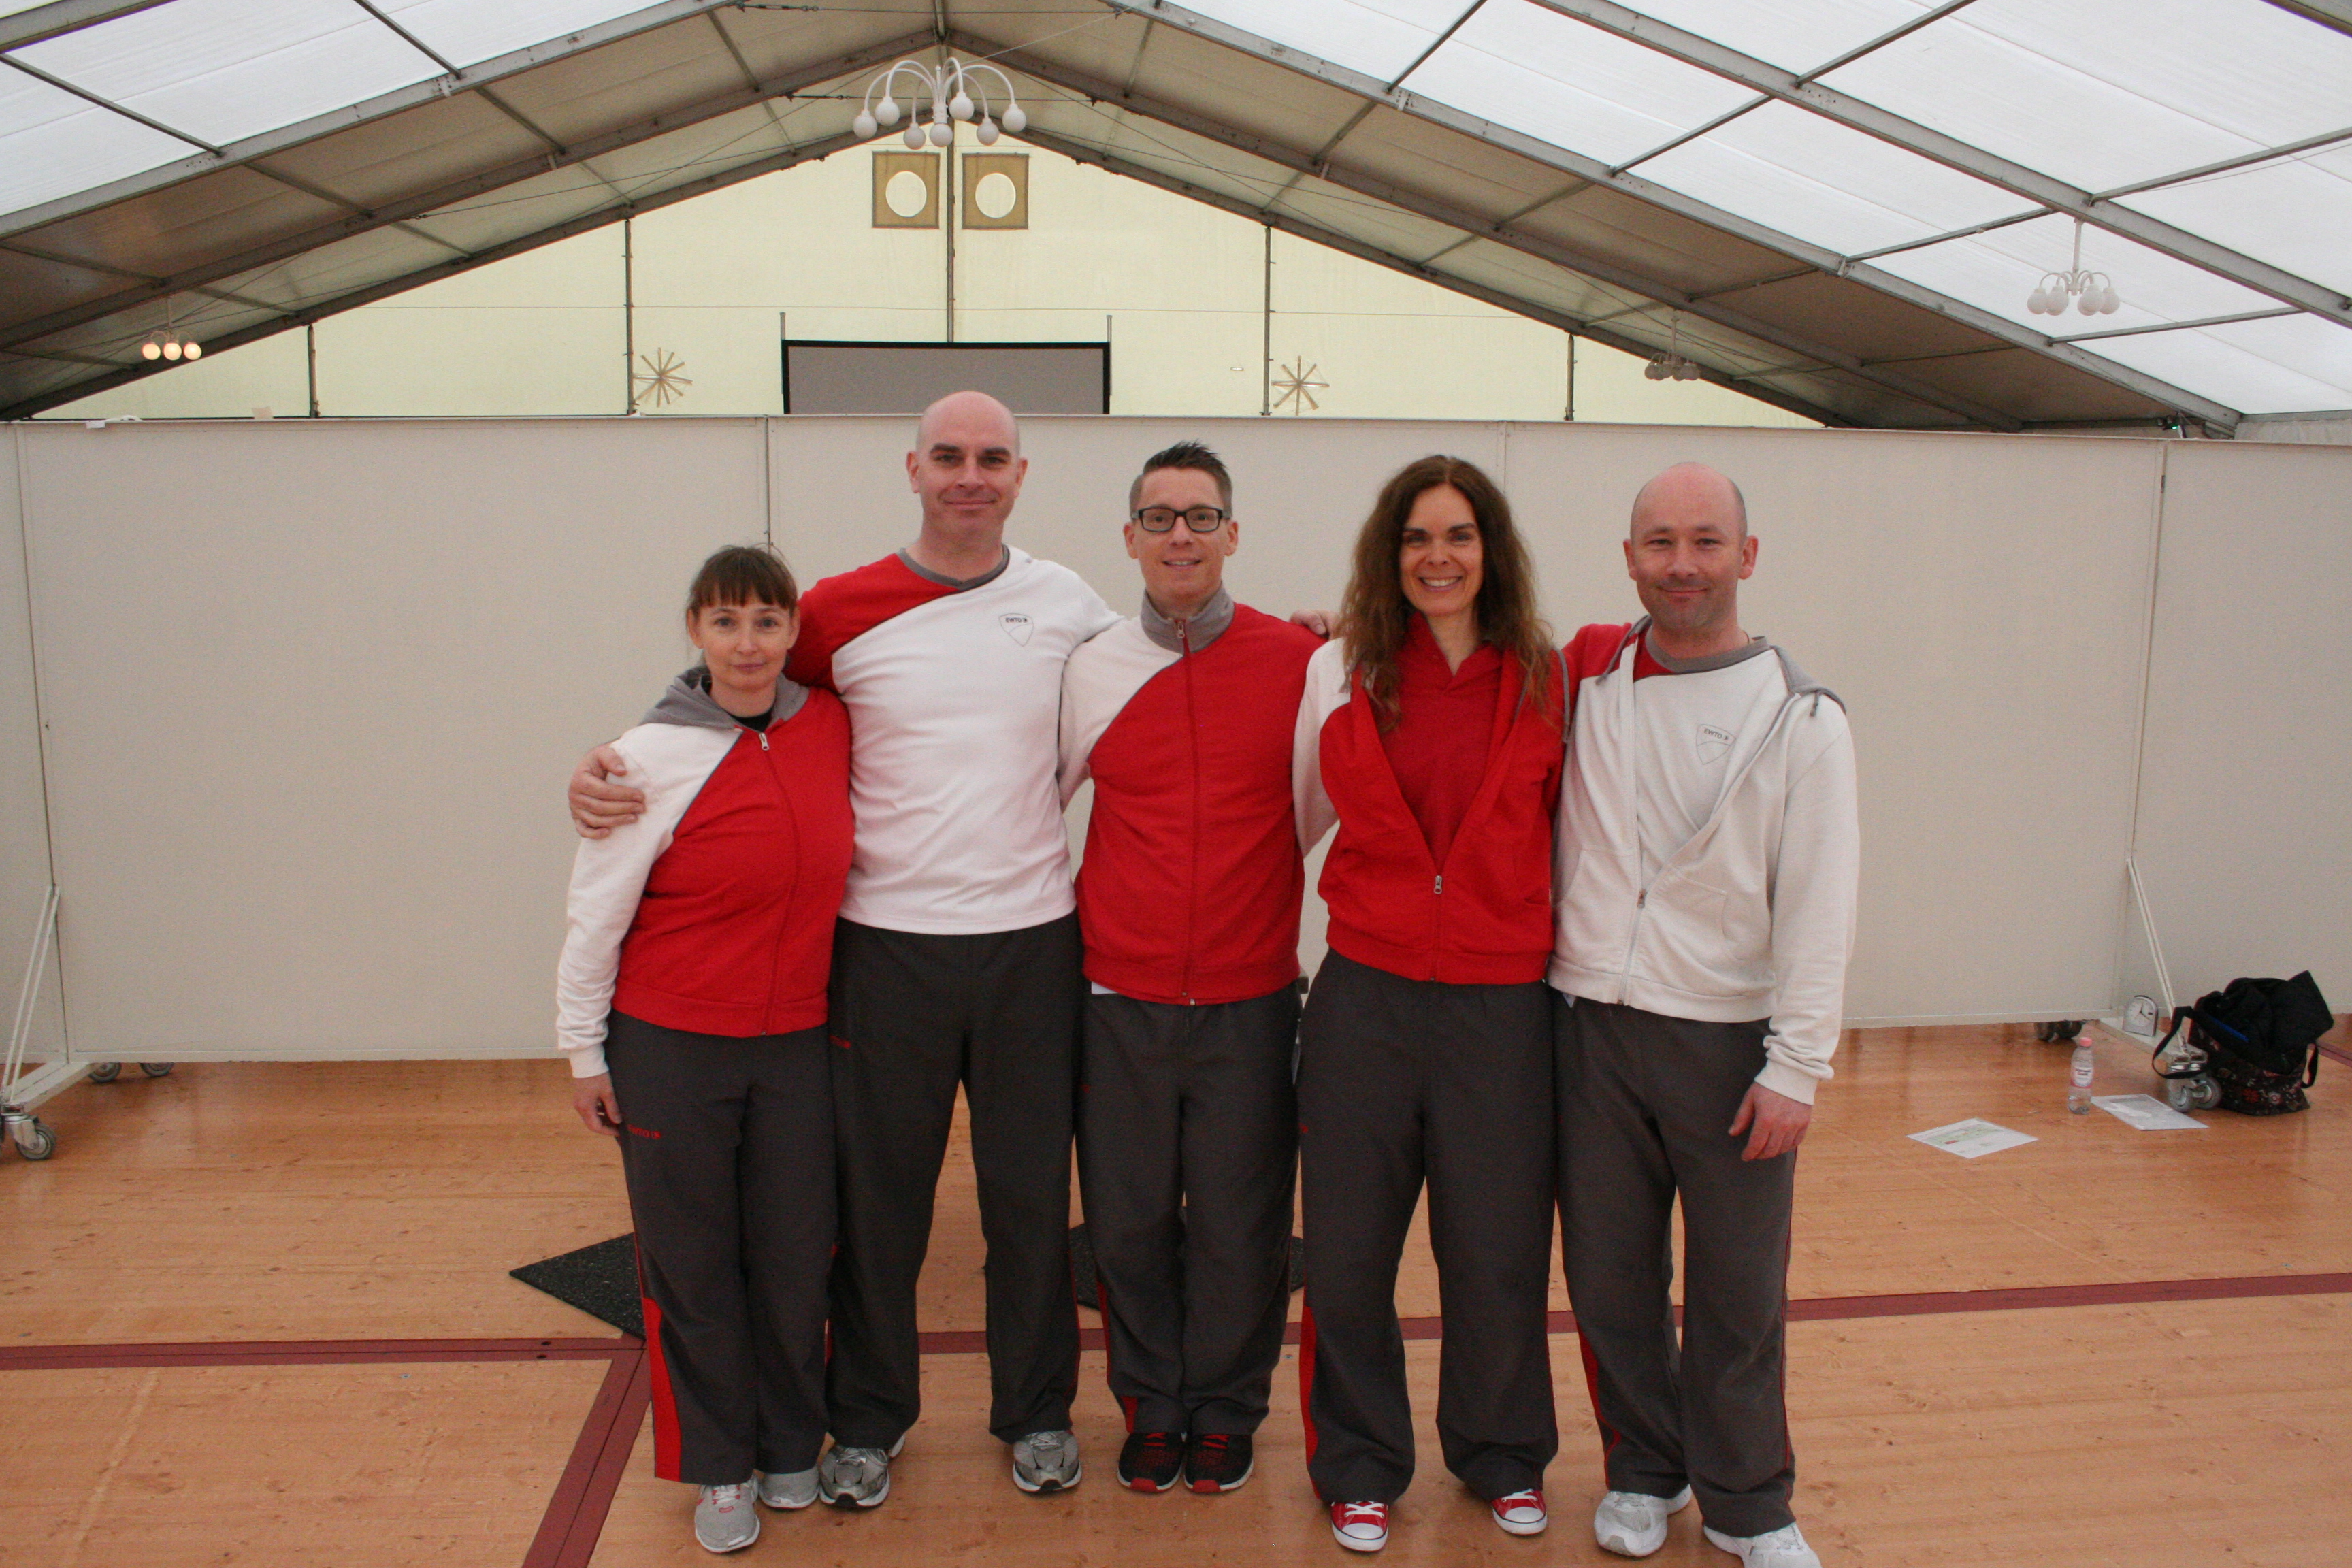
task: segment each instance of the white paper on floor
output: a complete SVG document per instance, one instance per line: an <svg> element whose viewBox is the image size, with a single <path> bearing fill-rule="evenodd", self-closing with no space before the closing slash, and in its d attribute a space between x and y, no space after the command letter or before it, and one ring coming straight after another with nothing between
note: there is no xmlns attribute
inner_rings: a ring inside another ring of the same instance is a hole
<svg viewBox="0 0 2352 1568"><path fill-rule="evenodd" d="M1909 1135L1912 1139L1969 1160L2039 1140L2033 1136L1974 1118Z"/></svg>
<svg viewBox="0 0 2352 1568"><path fill-rule="evenodd" d="M2092 1103L2136 1129L2150 1131L2166 1130L2203 1130L2205 1124L2144 1093L2140 1094L2093 1097Z"/></svg>

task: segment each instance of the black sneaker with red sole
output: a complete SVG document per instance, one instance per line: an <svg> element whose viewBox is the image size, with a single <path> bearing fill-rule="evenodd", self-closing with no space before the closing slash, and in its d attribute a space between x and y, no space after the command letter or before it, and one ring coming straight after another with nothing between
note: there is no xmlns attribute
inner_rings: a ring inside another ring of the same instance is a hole
<svg viewBox="0 0 2352 1568"><path fill-rule="evenodd" d="M1248 1435L1212 1433L1193 1436L1187 1444L1184 1455L1185 1476L1192 1491L1209 1494L1235 1490L1246 1482L1254 1469L1254 1441Z"/></svg>
<svg viewBox="0 0 2352 1568"><path fill-rule="evenodd" d="M1185 1458L1184 1437L1179 1433L1137 1431L1127 1436L1118 1462L1118 1479L1122 1487L1143 1492L1164 1492L1175 1486Z"/></svg>

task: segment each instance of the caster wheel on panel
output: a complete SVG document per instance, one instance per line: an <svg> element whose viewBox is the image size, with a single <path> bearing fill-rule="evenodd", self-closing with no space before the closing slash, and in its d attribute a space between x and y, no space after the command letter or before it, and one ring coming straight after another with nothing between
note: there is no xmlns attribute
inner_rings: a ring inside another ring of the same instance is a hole
<svg viewBox="0 0 2352 1568"><path fill-rule="evenodd" d="M2037 1042L2047 1043L2054 1039L2053 1026L2046 1021L2034 1024L2034 1037Z"/></svg>
<svg viewBox="0 0 2352 1568"><path fill-rule="evenodd" d="M2084 1026L2084 1020L2063 1020L2053 1024L2053 1038L2060 1041L2078 1039Z"/></svg>
<svg viewBox="0 0 2352 1568"><path fill-rule="evenodd" d="M113 1083L121 1075L122 1064L117 1062L95 1063L89 1069L88 1075L89 1081L98 1084Z"/></svg>
<svg viewBox="0 0 2352 1568"><path fill-rule="evenodd" d="M175 1064L168 1062L156 1063L152 1062L140 1063L142 1074L151 1079L160 1079L172 1073Z"/></svg>
<svg viewBox="0 0 2352 1568"><path fill-rule="evenodd" d="M15 1141L21 1156L29 1161L46 1161L54 1154L57 1145L56 1133L36 1117L16 1129Z"/></svg>

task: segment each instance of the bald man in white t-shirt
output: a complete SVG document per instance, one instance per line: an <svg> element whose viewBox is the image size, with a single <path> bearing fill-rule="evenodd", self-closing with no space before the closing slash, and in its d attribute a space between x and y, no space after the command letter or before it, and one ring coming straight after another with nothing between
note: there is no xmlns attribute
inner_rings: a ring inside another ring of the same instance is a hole
<svg viewBox="0 0 2352 1568"><path fill-rule="evenodd" d="M1789 1507L1795 1475L1783 1401L1786 1280L1794 1162L1839 1037L1845 967L1853 944L1859 853L1853 745L1842 703L1769 642L1740 626L1737 592L1759 556L1738 488L1715 469L1690 463L1666 469L1640 492L1624 551L1646 617L1634 625L1585 626L1565 653L1574 710L1556 852L1555 1052L1564 1259L1605 1455L1608 1489L1595 1514L1596 1542L1619 1555L1645 1557L1664 1546L1670 1516L1697 1496L1708 1540L1751 1568L1820 1568ZM1678 1342L1670 1301L1672 1215L1678 1196L1685 1223L1685 1313Z"/></svg>

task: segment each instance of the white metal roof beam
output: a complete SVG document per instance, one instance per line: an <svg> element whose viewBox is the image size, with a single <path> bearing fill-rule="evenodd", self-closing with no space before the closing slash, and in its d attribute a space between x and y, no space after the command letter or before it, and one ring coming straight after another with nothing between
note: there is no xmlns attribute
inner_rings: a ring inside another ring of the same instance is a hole
<svg viewBox="0 0 2352 1568"><path fill-rule="evenodd" d="M2268 0L2273 5L2334 30L2352 35L2352 4L2345 0Z"/></svg>
<svg viewBox="0 0 2352 1568"><path fill-rule="evenodd" d="M1478 237L1485 238L1625 289L1661 300L1667 304L1790 352L1813 357L1880 384L1902 396L1995 428L2014 428L2018 421L2000 410L1895 373L1874 372L1855 357L1796 336L1777 326L1691 295L1546 238L1514 229L1508 224L1349 170L1306 151L1237 133L1192 112L1147 100L1055 64L1024 59L1020 69L1074 92L1244 150L1294 172L1294 179L1313 176ZM973 51L1004 52L990 41L958 33L954 42ZM1269 193L1260 212L1268 211L1291 187L1286 184Z"/></svg>
<svg viewBox="0 0 2352 1568"><path fill-rule="evenodd" d="M10 56L0 57L6 65L51 87L66 92L95 106L155 132L200 149L215 159L221 155L221 148L189 132L154 120L78 85Z"/></svg>
<svg viewBox="0 0 2352 1568"><path fill-rule="evenodd" d="M2052 207L2343 325L2352 326L2352 299L2317 283L2137 212L2102 202L2087 192L1713 41L1686 32L1608 0L1531 0L1535 5L1764 93Z"/></svg>
<svg viewBox="0 0 2352 1568"><path fill-rule="evenodd" d="M1242 216L1379 266L1394 270L1626 353L1645 358L1655 353L1654 347L1604 329L1593 330L1578 317L1443 271L1300 218L1185 180L1032 124L1023 138L1070 158ZM1701 378L1832 426L1852 426L1856 423L1850 417L1775 388L1735 384L1738 379L1714 367L1700 366Z"/></svg>
<svg viewBox="0 0 2352 1568"><path fill-rule="evenodd" d="M1406 90L1391 90L1380 80L1161 0L1102 0L1139 17L1147 16L1359 96L1377 98L1388 107L1625 195L1832 274L1841 276L2126 388L2212 426L2234 426L2240 412L2159 379L2057 342L2028 327L1807 241L1794 237L1633 174L1615 174L1598 161ZM1250 140L1226 132L1218 138L1245 147ZM1126 95L1112 94L1104 101L1125 101Z"/></svg>
<svg viewBox="0 0 2352 1568"><path fill-rule="evenodd" d="M550 41L487 60L457 73L416 83L353 106L222 146L216 153L205 153L12 214L0 215L0 237L33 229L227 167L245 163L365 123L516 75L687 17L734 4L737 0L665 0L658 4ZM124 5L121 12L143 7Z"/></svg>
<svg viewBox="0 0 2352 1568"><path fill-rule="evenodd" d="M54 0L51 4L37 5L0 19L0 51L22 47L163 4L166 0Z"/></svg>
<svg viewBox="0 0 2352 1568"><path fill-rule="evenodd" d="M224 352L470 270L802 163L820 160L857 142L846 131L635 201L612 203L594 211L467 256L416 270L313 304L289 310L282 318L205 340L208 353ZM43 410L173 368L169 363L141 363L118 367L112 374L49 391L0 410L0 421L30 417ZM70 357L43 353L27 357Z"/></svg>
<svg viewBox="0 0 2352 1568"><path fill-rule="evenodd" d="M912 42L928 44L927 32L896 38L824 62L810 69L688 106L578 143L563 154L535 155L388 204L373 211L309 228L186 270L151 285L107 295L37 318L0 328L0 348L27 342L114 314L141 301L243 274L381 226L405 222L449 205L777 97L786 97L906 53Z"/></svg>
<svg viewBox="0 0 2352 1568"><path fill-rule="evenodd" d="M2092 200L2105 202L2144 192L2171 186L2210 175L2245 168L2351 140L2352 127L2305 138L2299 141L2095 194Z"/></svg>

